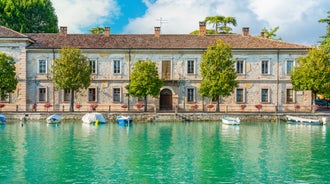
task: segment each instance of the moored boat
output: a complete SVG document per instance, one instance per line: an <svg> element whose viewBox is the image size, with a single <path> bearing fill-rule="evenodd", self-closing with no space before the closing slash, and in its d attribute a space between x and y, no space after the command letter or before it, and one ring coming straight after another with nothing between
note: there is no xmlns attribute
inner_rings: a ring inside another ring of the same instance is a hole
<svg viewBox="0 0 330 184"><path fill-rule="evenodd" d="M120 115L116 117L116 122L119 124L131 124L133 121L131 117L130 116L126 116Z"/></svg>
<svg viewBox="0 0 330 184"><path fill-rule="evenodd" d="M223 116L222 119L222 123L228 125L239 125L240 123L240 119L239 117L227 116Z"/></svg>
<svg viewBox="0 0 330 184"><path fill-rule="evenodd" d="M325 117L320 118L322 119L311 119L299 117L293 116L286 116L287 118L287 122L290 123L300 123L313 124L317 124L322 125L327 123L327 118Z"/></svg>
<svg viewBox="0 0 330 184"><path fill-rule="evenodd" d="M6 122L6 117L4 115L0 114L0 124L5 124Z"/></svg>
<svg viewBox="0 0 330 184"><path fill-rule="evenodd" d="M46 120L48 124L57 124L61 122L62 118L63 117L57 114L54 114L48 117L47 118Z"/></svg>
<svg viewBox="0 0 330 184"><path fill-rule="evenodd" d="M101 113L94 112L92 113L87 113L82 117L82 121L85 123L92 124L99 123L97 124L102 124L106 123L106 121L104 117Z"/></svg>

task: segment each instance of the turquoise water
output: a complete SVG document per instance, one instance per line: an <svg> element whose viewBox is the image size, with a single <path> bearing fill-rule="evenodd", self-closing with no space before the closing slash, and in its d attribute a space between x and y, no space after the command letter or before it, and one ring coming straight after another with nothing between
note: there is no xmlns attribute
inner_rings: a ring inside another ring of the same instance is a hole
<svg viewBox="0 0 330 184"><path fill-rule="evenodd" d="M285 183L330 183L330 145L329 126L312 126L290 125L283 123L243 123L239 126L227 126L216 122L186 123L145 123L135 124L130 127L120 127L114 124L91 126L77 122L73 123L63 123L58 126L50 126L45 123L30 122L21 127L20 123L9 122L8 124L0 127L0 138L1 142L0 153L0 183L139 183L146 184L153 183Z"/></svg>

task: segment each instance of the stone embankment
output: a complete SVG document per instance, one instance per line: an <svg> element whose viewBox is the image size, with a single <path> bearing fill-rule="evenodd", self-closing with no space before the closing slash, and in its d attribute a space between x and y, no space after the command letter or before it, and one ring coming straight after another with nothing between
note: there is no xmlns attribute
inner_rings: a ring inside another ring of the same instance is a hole
<svg viewBox="0 0 330 184"><path fill-rule="evenodd" d="M148 113L117 113L101 112L104 116L109 122L114 122L117 115L121 114L131 116L135 122L189 122L212 121L221 121L221 116L237 116L241 118L241 122L278 122L286 120L286 115L298 116L306 118L315 119L319 119L322 117L326 117L330 120L330 113L326 112L310 113ZM19 121L26 117L30 121L41 121L46 119L46 118L53 113L47 112L2 112L3 116L4 114L9 121ZM60 112L56 114L60 114L65 121L76 121L81 120L81 118L86 112Z"/></svg>

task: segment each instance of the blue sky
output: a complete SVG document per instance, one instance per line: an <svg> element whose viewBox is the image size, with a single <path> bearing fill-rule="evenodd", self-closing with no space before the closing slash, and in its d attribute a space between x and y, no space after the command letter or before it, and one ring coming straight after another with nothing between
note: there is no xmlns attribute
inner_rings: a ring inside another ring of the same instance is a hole
<svg viewBox="0 0 330 184"><path fill-rule="evenodd" d="M241 33L242 27L250 27L250 35L259 35L263 28L271 29L277 26L280 27L276 34L284 41L308 45L315 45L322 39L318 38L326 33L326 24L317 23L319 19L327 17L327 11L330 11L330 0L278 0L274 1L264 0L51 0L55 9L59 22L59 26L68 26L68 33L87 33L90 28L98 26L110 26L111 34L149 34L153 33L154 27L160 25L159 19L167 20L161 27L161 34L187 34L198 28L198 22L203 20L207 16L221 15L226 16L231 16L237 19L238 25L232 29L234 33ZM208 28L212 28L211 24Z"/></svg>

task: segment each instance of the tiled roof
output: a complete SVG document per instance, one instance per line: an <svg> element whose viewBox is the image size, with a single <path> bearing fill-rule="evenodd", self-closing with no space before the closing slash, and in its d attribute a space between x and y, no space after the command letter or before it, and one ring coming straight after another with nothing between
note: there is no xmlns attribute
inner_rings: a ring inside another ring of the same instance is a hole
<svg viewBox="0 0 330 184"><path fill-rule="evenodd" d="M11 29L7 28L3 26L0 26L0 38L27 38L27 36L18 32L15 31Z"/></svg>
<svg viewBox="0 0 330 184"><path fill-rule="evenodd" d="M208 35L204 36L187 34L162 34L158 37L152 34L110 34L109 36L93 34L67 34L67 35L44 33L25 34L36 41L27 48L34 49L61 48L64 46L69 46L82 49L204 49L213 44L219 39L231 45L233 49L306 49L311 47L308 46L296 44L275 40L270 40L265 38L254 36L244 36L240 34L228 34Z"/></svg>

